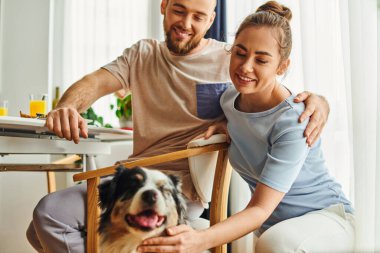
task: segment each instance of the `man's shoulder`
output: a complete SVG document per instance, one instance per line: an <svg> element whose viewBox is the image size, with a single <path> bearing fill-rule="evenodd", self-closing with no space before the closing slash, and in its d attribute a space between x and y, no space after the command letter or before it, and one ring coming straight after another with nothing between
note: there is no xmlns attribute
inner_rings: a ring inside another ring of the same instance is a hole
<svg viewBox="0 0 380 253"><path fill-rule="evenodd" d="M213 39L208 39L209 41L209 46L207 47L208 51L218 51L226 53L227 52L226 47L227 47L227 43L225 42L220 41Z"/></svg>
<svg viewBox="0 0 380 253"><path fill-rule="evenodd" d="M155 39L142 39L138 41L133 45L131 46L134 47L139 48L139 50L143 50L156 49L160 47L161 42Z"/></svg>
<svg viewBox="0 0 380 253"><path fill-rule="evenodd" d="M138 43L142 45L151 45L156 46L160 44L161 42L155 39L141 39L136 43Z"/></svg>
<svg viewBox="0 0 380 253"><path fill-rule="evenodd" d="M227 44L226 42L220 41L215 39L209 38L210 43L214 45L216 47L220 47L225 48Z"/></svg>
<svg viewBox="0 0 380 253"><path fill-rule="evenodd" d="M221 42L213 39L208 39L208 44L196 57L192 57L192 59L197 61L201 63L203 67L210 68L214 68L219 72L224 74L222 75L226 75L226 80L229 80L228 69L229 65L230 57L226 49L226 44L225 42Z"/></svg>
<svg viewBox="0 0 380 253"><path fill-rule="evenodd" d="M153 39L141 39L125 49L123 53L123 56L129 59L150 57L156 54L157 52L161 50L160 47L161 42L157 40Z"/></svg>

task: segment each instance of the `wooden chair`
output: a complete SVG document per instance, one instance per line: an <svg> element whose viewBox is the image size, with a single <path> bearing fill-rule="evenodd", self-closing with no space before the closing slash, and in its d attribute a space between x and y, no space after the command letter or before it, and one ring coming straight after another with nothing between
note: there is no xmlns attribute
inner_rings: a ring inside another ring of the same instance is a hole
<svg viewBox="0 0 380 253"><path fill-rule="evenodd" d="M218 152L213 183L210 210L210 224L212 225L221 221L227 218L227 209L228 193L231 174L231 168L228 164L227 152L228 144L224 142L224 143L211 144L206 146L190 148L183 150L142 159L135 161L129 162L122 164L127 168L131 168L137 166L150 166L180 159L201 156L207 153ZM113 174L117 165L77 174L74 175L74 181L87 180L87 252L94 253L99 253L99 239L97 231L98 222L98 218L100 214L100 210L98 206L98 187L101 177ZM227 245L223 245L212 249L212 252L217 253L227 253Z"/></svg>

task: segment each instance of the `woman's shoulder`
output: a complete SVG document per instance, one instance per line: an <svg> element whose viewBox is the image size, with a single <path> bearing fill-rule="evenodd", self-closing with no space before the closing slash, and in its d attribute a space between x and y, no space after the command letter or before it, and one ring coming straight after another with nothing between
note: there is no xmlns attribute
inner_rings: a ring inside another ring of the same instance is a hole
<svg viewBox="0 0 380 253"><path fill-rule="evenodd" d="M229 85L227 89L224 91L222 95L221 94L220 102L222 105L230 101L235 98L238 94L238 91L237 91L232 83L226 83Z"/></svg>
<svg viewBox="0 0 380 253"><path fill-rule="evenodd" d="M278 122L285 121L289 121L289 124L293 125L297 125L298 123L298 119L299 117L305 109L305 107L304 103L298 103L294 102L295 95L291 95L284 100L282 104L283 104L283 110L279 110L279 115L277 119Z"/></svg>
<svg viewBox="0 0 380 253"><path fill-rule="evenodd" d="M275 121L273 126L272 133L273 140L277 139L283 135L290 133L295 134L298 138L303 138L303 133L308 123L308 119L300 123L299 118L302 113L305 109L305 105L302 103L296 103L293 101L295 96L291 95L291 96L287 98L284 102L286 106L281 111L278 115L277 119Z"/></svg>
<svg viewBox="0 0 380 253"><path fill-rule="evenodd" d="M294 113L296 115L300 116L305 109L305 107L304 103L298 103L294 102L295 95L292 95L287 98L286 99L285 101L290 108L289 113Z"/></svg>

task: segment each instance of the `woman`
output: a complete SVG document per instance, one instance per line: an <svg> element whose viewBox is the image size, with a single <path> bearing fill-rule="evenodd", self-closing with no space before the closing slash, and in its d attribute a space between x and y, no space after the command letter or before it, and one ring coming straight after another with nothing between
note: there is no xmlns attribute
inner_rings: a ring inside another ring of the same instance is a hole
<svg viewBox="0 0 380 253"><path fill-rule="evenodd" d="M234 44L231 50L230 76L234 86L227 89L221 98L221 105L228 121L228 130L231 140L229 151L230 162L235 169L249 185L252 191L252 197L246 209L203 231L195 231L187 226L178 226L168 230L169 237L147 239L140 248L140 252L199 252L234 240L254 230L259 238L256 245L256 252L352 252L354 243L353 208L343 193L340 186L329 174L321 150L321 140L309 148L303 135L307 122L298 123L297 119L304 109L304 105L293 103L294 97L289 90L278 82L276 77L284 74L290 63L289 57L292 43L291 32L289 22L292 15L290 10L274 1L270 1L258 8L256 12L245 19L237 31Z"/></svg>

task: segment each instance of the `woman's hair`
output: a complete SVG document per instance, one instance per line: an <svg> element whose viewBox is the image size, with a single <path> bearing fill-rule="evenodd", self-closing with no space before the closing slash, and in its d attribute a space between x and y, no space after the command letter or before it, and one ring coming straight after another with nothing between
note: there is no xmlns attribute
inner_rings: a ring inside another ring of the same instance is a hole
<svg viewBox="0 0 380 253"><path fill-rule="evenodd" d="M243 30L248 27L264 27L262 26L273 28L276 33L276 39L279 45L280 51L281 60L284 60L288 58L290 54L292 45L292 38L291 29L289 23L292 17L292 13L290 9L282 5L275 1L269 1L258 8L255 12L244 19L236 33L235 40Z"/></svg>

